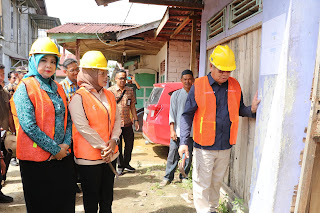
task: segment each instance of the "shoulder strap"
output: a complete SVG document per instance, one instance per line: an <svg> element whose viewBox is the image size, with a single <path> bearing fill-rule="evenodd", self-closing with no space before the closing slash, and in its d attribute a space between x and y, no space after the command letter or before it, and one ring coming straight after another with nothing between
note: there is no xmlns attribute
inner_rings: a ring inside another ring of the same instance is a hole
<svg viewBox="0 0 320 213"><path fill-rule="evenodd" d="M117 102L116 100L117 104L121 101L126 91L127 90L124 90L121 95L117 100Z"/></svg>

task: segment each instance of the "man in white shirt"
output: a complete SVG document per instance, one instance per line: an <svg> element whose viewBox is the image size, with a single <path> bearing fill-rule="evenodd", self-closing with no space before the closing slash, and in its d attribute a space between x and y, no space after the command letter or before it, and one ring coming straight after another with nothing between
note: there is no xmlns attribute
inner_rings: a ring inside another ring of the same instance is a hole
<svg viewBox="0 0 320 213"><path fill-rule="evenodd" d="M170 144L166 168L166 172L163 180L160 184L161 188L169 184L173 181L176 168L180 157L179 156L178 151L180 139L180 120L181 116L184 111L185 103L187 99L188 93L192 85L193 85L194 79L192 71L188 70L184 70L181 75L181 81L183 85L183 88L176 91L172 94L170 101L169 123L170 127ZM190 170L191 162L191 158L187 158L184 169L187 176ZM189 152L192 153L193 144L192 133L189 138L190 140ZM185 179L181 173L180 175L180 180Z"/></svg>

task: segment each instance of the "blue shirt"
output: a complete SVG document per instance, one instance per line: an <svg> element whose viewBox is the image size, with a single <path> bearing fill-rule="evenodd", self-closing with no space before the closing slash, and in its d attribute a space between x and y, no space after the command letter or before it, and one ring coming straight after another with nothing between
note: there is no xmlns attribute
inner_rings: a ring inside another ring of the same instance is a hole
<svg viewBox="0 0 320 213"><path fill-rule="evenodd" d="M183 88L173 92L170 99L170 103L169 120L169 125L172 123L174 123L174 127L177 137L181 138L180 137L180 126L181 116L184 111L186 101L188 96L188 92ZM190 135L192 138L192 128L191 131Z"/></svg>
<svg viewBox="0 0 320 213"><path fill-rule="evenodd" d="M36 122L35 115L35 110L33 105L28 95L25 84L21 83L14 94L13 99L15 103L17 114L21 127L30 139L36 143L39 147L55 156L62 149L57 145L61 144L65 144L70 145L71 141L72 127L72 123L69 111L68 114L66 132L64 134L64 125L65 107L61 98L57 91L57 85L50 79L50 86L46 84L37 76L34 77L40 84L40 88L46 91L54 106L55 110L55 126L54 141L40 129Z"/></svg>
<svg viewBox="0 0 320 213"><path fill-rule="evenodd" d="M229 118L228 103L228 81L220 85L212 78L211 73L208 73L207 77L216 97L216 132L215 143L211 146L203 146L199 145L195 140L194 143L195 148L210 150L224 150L229 149L233 146L229 142L230 134L230 130L231 122ZM187 145L188 139L190 135L194 115L198 107L195 99L194 88L194 84L190 90L187 99L184 112L182 115L180 123L181 130L180 145ZM246 107L243 102L243 97L241 92L241 98L240 102L239 115L245 117L255 117L255 113L251 113L251 106Z"/></svg>
<svg viewBox="0 0 320 213"><path fill-rule="evenodd" d="M71 98L75 93L79 87L77 86L79 85L74 84L67 76L65 79L60 82L60 83L62 86L67 98L67 101L70 102Z"/></svg>

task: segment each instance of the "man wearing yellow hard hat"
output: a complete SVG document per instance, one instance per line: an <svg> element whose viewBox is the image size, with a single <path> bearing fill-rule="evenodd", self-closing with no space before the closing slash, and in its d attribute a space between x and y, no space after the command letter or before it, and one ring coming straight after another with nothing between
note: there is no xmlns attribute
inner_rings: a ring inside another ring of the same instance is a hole
<svg viewBox="0 0 320 213"><path fill-rule="evenodd" d="M187 144L193 122L193 137L194 141L193 162L193 194L195 207L198 213L216 212L216 208L219 204L220 188L229 163L231 147L236 144L239 121L239 116L250 117L254 117L260 100L257 99L257 92L254 98L251 106L245 106L243 102L243 98L239 82L234 78L230 77L231 72L236 69L235 57L233 51L227 46L218 45L214 50L210 56L210 73L206 76L197 79L189 92L184 111L181 118L181 133L179 153L182 158L184 154L187 158L192 154L188 152L188 146L192 146L192 144Z"/></svg>

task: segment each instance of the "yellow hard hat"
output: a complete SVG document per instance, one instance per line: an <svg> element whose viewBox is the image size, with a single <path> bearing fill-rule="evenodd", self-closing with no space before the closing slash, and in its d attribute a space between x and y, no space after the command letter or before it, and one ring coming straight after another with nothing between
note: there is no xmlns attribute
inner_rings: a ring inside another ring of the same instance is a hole
<svg viewBox="0 0 320 213"><path fill-rule="evenodd" d="M44 37L42 38L38 38L32 45L30 50L29 55L30 56L34 54L51 54L56 55L59 57L61 56L59 52L58 46L48 37Z"/></svg>
<svg viewBox="0 0 320 213"><path fill-rule="evenodd" d="M232 71L236 69L235 57L233 51L226 45L224 46L218 45L213 51L211 55L210 56L210 62L217 68L222 71Z"/></svg>
<svg viewBox="0 0 320 213"><path fill-rule="evenodd" d="M107 61L103 54L99 51L89 51L85 53L80 61L80 66L78 67L87 68L93 68L107 70Z"/></svg>

